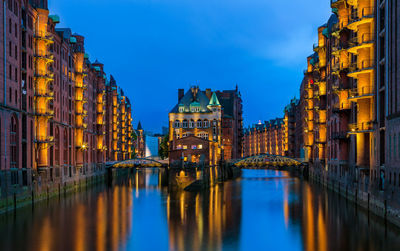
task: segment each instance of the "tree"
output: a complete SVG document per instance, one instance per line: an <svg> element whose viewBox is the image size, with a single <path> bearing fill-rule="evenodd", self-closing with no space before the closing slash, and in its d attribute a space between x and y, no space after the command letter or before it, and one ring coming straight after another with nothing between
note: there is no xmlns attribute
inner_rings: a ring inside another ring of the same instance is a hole
<svg viewBox="0 0 400 251"><path fill-rule="evenodd" d="M160 158L163 160L169 157L169 149L168 144L169 138L168 134L164 136L161 142L159 152Z"/></svg>

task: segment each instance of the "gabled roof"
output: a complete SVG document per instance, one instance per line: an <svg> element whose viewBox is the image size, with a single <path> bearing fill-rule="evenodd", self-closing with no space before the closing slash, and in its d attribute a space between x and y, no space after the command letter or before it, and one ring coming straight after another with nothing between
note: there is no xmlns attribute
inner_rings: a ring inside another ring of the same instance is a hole
<svg viewBox="0 0 400 251"><path fill-rule="evenodd" d="M208 110L208 105L210 104L210 100L207 96L204 91L202 91L197 87L191 87L193 88L189 89L181 99L177 105L169 112L172 113L177 113L179 112L179 108L182 107L186 110L190 111L190 107L191 107L195 106L200 108L200 112L210 112L209 108Z"/></svg>

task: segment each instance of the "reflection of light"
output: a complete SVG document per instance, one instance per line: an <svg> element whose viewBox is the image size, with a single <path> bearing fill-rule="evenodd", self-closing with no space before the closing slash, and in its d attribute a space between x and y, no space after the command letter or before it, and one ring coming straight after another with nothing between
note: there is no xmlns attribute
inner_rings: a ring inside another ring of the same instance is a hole
<svg viewBox="0 0 400 251"><path fill-rule="evenodd" d="M289 211L288 194L288 185L287 183L284 187L284 215L285 225L287 229L288 227L289 215Z"/></svg>
<svg viewBox="0 0 400 251"><path fill-rule="evenodd" d="M99 195L97 202L97 229L97 236L96 234L97 240L97 248L95 248L99 251L104 251L105 249L105 244L106 224L107 224L105 211L104 208L104 193L103 193Z"/></svg>
<svg viewBox="0 0 400 251"><path fill-rule="evenodd" d="M326 251L327 249L327 237L326 228L323 215L321 203L319 203L318 218L318 233L319 251Z"/></svg>
<svg viewBox="0 0 400 251"><path fill-rule="evenodd" d="M51 248L52 244L51 242L53 239L52 232L50 224L50 221L48 217L46 217L42 225L42 228L40 237L41 241L40 240L41 245L40 250L43 251L48 251L52 250Z"/></svg>
<svg viewBox="0 0 400 251"><path fill-rule="evenodd" d="M79 251L84 251L85 249L85 231L86 225L84 213L85 208L84 207L82 204L79 204L77 209L76 216L76 234L75 238L76 250Z"/></svg>

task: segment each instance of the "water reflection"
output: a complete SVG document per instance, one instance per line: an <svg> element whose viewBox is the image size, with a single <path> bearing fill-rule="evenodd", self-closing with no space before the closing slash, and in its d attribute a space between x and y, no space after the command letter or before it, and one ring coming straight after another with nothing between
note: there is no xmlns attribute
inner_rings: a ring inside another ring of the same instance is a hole
<svg viewBox="0 0 400 251"><path fill-rule="evenodd" d="M167 179L166 174L155 169L146 169L132 174L132 176L118 181L110 187L104 185L84 190L79 193L39 203L32 207L26 207L16 212L0 216L0 250L75 250L79 251L92 250L287 250L323 251L328 250L392 250L400 246L399 231L361 210L335 194L322 190L319 186L290 177L287 173L264 170L244 170L242 179L221 184L201 193L193 193L169 190L165 184Z"/></svg>

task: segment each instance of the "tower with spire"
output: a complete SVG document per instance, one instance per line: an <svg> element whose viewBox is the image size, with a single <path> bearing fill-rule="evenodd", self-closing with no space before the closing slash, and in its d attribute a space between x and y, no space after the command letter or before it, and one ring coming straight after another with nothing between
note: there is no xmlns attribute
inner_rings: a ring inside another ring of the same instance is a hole
<svg viewBox="0 0 400 251"><path fill-rule="evenodd" d="M145 156L145 152L146 148L145 143L145 137L143 128L141 123L139 120L138 125L136 131L137 138L136 141L136 154L138 158L144 158Z"/></svg>

